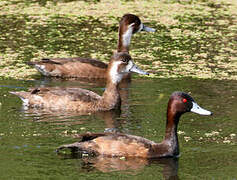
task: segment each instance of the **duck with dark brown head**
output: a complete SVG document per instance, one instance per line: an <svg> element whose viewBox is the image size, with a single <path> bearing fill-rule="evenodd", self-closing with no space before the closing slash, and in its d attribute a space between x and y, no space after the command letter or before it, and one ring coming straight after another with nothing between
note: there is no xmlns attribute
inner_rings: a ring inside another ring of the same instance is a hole
<svg viewBox="0 0 237 180"><path fill-rule="evenodd" d="M167 116L165 136L164 140L160 143L156 143L142 137L119 133L88 133L77 136L81 138L81 141L71 144L61 146L56 150L59 151L64 148L68 148L72 150L72 152L86 152L93 155L101 155L115 157L133 157L152 158L171 157L175 157L179 155L179 146L177 132L178 125L181 115L187 112L193 112L202 115L212 115L212 113L200 107L194 100L191 96L185 93L181 92L174 92L171 96L168 103L167 112Z"/></svg>

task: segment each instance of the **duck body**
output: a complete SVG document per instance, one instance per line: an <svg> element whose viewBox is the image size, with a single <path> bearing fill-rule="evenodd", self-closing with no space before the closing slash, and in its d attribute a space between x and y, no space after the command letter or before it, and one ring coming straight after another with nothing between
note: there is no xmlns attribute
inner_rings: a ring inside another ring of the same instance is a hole
<svg viewBox="0 0 237 180"><path fill-rule="evenodd" d="M108 65L108 64L105 63L98 60L93 59L89 59L76 57L77 58L61 58L43 59L39 62L30 62L27 64L32 65L39 71L39 72L45 76L52 77L71 78L75 78L102 79L106 79L106 73Z"/></svg>
<svg viewBox="0 0 237 180"><path fill-rule="evenodd" d="M106 80L106 71L108 64L95 59L75 57L76 58L45 58L38 62L28 62L28 64L35 67L42 75L50 77L73 78L104 79ZM132 14L125 14L120 21L119 26L119 37L117 47L117 52L129 52L129 47L132 35L138 32L143 31L153 32L156 30L145 26L137 16ZM122 78L125 78L131 77L127 75Z"/></svg>
<svg viewBox="0 0 237 180"><path fill-rule="evenodd" d="M61 149L68 148L72 150L72 152L88 152L89 154L109 156L131 157L152 158L171 157L175 157L179 156L179 146L177 133L177 129L180 116L186 112L192 112L203 115L211 115L212 113L198 106L192 98L192 97L185 93L181 92L174 92L171 96L168 104L167 113L166 129L165 134L164 140L160 143L156 143L142 137L119 133L89 133L76 136L82 139L80 141L72 144L64 145L60 146L57 150L60 151Z"/></svg>
<svg viewBox="0 0 237 180"><path fill-rule="evenodd" d="M106 88L102 96L99 95L91 91L79 88L38 88L32 89L26 93L25 91L19 92L9 92L20 97L23 101L23 105L31 107L48 108L57 110L62 109L70 111L84 111L89 112L102 111L106 111L115 109L119 108L121 103L121 99L119 94L119 90L118 86L124 75L132 71L142 74L147 74L147 73L139 69L133 62L129 54L123 52L119 53L116 53L111 59L106 72L107 78Z"/></svg>
<svg viewBox="0 0 237 180"><path fill-rule="evenodd" d="M72 144L64 145L58 148L58 150L65 148L70 148L74 152L85 152L91 155L96 155L94 156L102 155L112 157L134 157L153 158L166 157L176 155L172 151L164 153L162 149L171 149L168 144L159 144L144 138L137 136L119 133L89 133L77 136L83 140Z"/></svg>
<svg viewBox="0 0 237 180"><path fill-rule="evenodd" d="M20 97L23 101L25 106L28 106L34 108L41 108L52 109L56 110L59 109L63 109L69 111L86 111L89 109L92 111L109 110L104 106L95 105L100 101L102 97L95 93L91 91L85 89L79 88L60 88L54 87L56 88L40 88L30 89L30 92L10 92ZM119 101L118 103L116 102L119 107ZM116 106L113 107L116 108Z"/></svg>

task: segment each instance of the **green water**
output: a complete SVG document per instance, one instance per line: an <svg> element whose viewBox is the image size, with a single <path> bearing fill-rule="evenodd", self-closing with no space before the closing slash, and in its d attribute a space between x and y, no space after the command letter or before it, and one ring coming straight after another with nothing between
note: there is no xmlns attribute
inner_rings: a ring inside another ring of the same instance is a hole
<svg viewBox="0 0 237 180"><path fill-rule="evenodd" d="M12 80L6 81L0 81L0 120L1 124L0 129L0 179L121 179L224 179L237 179L237 137L232 134L236 134L237 100L237 81L198 80L186 78L184 79L159 79L151 80L145 79L133 79L133 80L127 92L128 100L123 103L121 114L99 114L91 115L65 114L64 112L52 113L46 111L34 110L27 110L22 107L21 102L17 97L8 93L10 91L21 90L25 90L29 87L48 86L78 86L90 89L99 93L103 93L103 86L99 87L88 86L76 81L71 82L67 81L45 81L41 80L31 81ZM77 141L71 137L74 133L95 132L100 132L109 127L115 127L123 132L141 136L152 140L158 142L162 140L164 133L166 108L168 99L171 93L178 90L189 92L199 105L208 110L213 112L214 116L200 116L196 114L188 113L184 115L181 119L178 130L180 131L179 137L181 156L177 159L164 159L153 161L141 159L92 158L84 157L83 158L73 157L69 155L58 155L54 150L60 145Z"/></svg>

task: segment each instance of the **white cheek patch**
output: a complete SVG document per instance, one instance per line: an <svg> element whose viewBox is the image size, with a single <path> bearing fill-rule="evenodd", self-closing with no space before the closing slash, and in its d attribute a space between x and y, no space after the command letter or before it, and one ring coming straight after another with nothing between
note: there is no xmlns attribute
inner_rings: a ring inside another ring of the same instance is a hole
<svg viewBox="0 0 237 180"><path fill-rule="evenodd" d="M128 65L127 65L125 70L122 72L126 73L130 72L130 68L131 70L134 65L134 64L132 60L129 60Z"/></svg>
<svg viewBox="0 0 237 180"><path fill-rule="evenodd" d="M126 47L130 45L131 37L132 37L133 27L134 23L133 23L129 25L127 30L123 35L123 45Z"/></svg>
<svg viewBox="0 0 237 180"><path fill-rule="evenodd" d="M118 62L114 62L110 71L110 76L113 83L117 83L120 82L123 76L123 75L118 73L118 68L121 63L122 62L116 61Z"/></svg>
<svg viewBox="0 0 237 180"><path fill-rule="evenodd" d="M139 27L139 30L137 32L143 31L142 30L144 26L142 22Z"/></svg>

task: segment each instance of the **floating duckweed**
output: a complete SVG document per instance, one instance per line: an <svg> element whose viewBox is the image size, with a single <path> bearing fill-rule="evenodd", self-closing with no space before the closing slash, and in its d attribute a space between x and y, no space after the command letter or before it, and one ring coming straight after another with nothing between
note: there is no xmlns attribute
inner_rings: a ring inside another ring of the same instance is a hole
<svg viewBox="0 0 237 180"><path fill-rule="evenodd" d="M232 133L231 135L230 133L230 138L233 139L236 137L236 134Z"/></svg>
<svg viewBox="0 0 237 180"><path fill-rule="evenodd" d="M69 134L67 133L70 131L66 130L61 133L65 134Z"/></svg>
<svg viewBox="0 0 237 180"><path fill-rule="evenodd" d="M149 78L186 77L224 79L230 79L237 80L236 67L236 45L235 36L237 32L237 25L234 23L236 15L235 6L221 0L221 5L219 8L212 9L220 4L220 2L211 1L212 7L210 5L210 1L191 1L190 3L175 1L159 1L159 6L154 6L154 1L148 1L145 3L133 3L134 9L139 9L140 13L147 15L140 18L145 22L149 22L151 26L157 29L158 33L136 34L132 43L131 54L140 64L145 65L146 70L152 69L153 73ZM39 3L35 1L28 2L22 1L16 5L10 1L4 1L0 3L1 10L0 15L0 54L1 58L0 65L0 76L12 78L30 78L38 72L29 67L25 63L31 60L38 60L45 57L71 57L80 56L97 58L104 61L108 61L114 49L116 48L118 21L123 14L131 11L129 1L123 1L124 6L114 6L113 11L117 16L111 15L108 8L104 8L106 4L102 1L93 4L93 9L90 3L82 1L74 3L44 1L44 3ZM16 67L27 67L16 72L10 70ZM111 1L112 3L117 4L117 1ZM109 55L100 56L107 53ZM213 16L213 9L215 12Z"/></svg>
<svg viewBox="0 0 237 180"><path fill-rule="evenodd" d="M184 139L186 142L190 141L191 139L191 137L185 136Z"/></svg>
<svg viewBox="0 0 237 180"><path fill-rule="evenodd" d="M232 142L229 140L224 140L223 143L230 144Z"/></svg>
<svg viewBox="0 0 237 180"><path fill-rule="evenodd" d="M217 131L213 131L210 133L205 133L206 138L207 137L218 136L219 134L219 132Z"/></svg>
<svg viewBox="0 0 237 180"><path fill-rule="evenodd" d="M180 135L184 135L186 133L183 131L178 130L180 131L176 132Z"/></svg>

